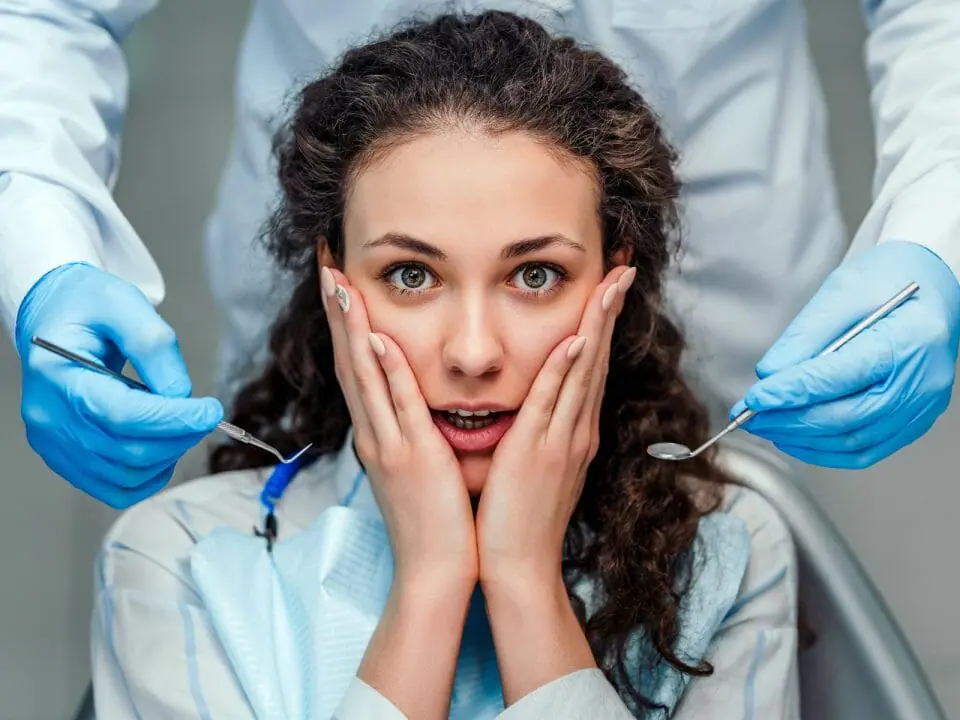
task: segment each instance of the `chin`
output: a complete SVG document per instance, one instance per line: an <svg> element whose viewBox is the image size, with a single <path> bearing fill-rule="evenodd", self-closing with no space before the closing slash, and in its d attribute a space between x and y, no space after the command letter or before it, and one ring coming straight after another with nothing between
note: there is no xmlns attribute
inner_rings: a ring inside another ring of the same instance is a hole
<svg viewBox="0 0 960 720"><path fill-rule="evenodd" d="M458 457L462 475L464 481L468 492L471 497L475 498L479 496L486 482L490 467L492 458L492 454L472 455L463 455Z"/></svg>

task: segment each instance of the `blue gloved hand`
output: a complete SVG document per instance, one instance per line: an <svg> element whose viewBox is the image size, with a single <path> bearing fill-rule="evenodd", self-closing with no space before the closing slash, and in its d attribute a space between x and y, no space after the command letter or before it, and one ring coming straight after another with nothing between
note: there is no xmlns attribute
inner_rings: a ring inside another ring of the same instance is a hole
<svg viewBox="0 0 960 720"><path fill-rule="evenodd" d="M83 263L71 263L48 272L31 289L20 306L16 324L16 343L22 363L22 414L29 443L51 469L76 487L115 508L125 508L155 493L167 484L180 457L209 433L223 417L223 408L215 398L191 398L191 383L174 334L139 289L120 278ZM31 343L36 335L119 372L127 358L155 395L127 387L124 383L69 361Z"/></svg>
<svg viewBox="0 0 960 720"><path fill-rule="evenodd" d="M861 470L889 456L922 436L949 405L960 341L960 285L949 267L936 254L913 242L887 241L844 263L828 277L823 286L758 364L756 371L760 379L731 411L731 419L747 407L761 413L747 423L744 429L773 443L782 451L802 461L819 466ZM818 358L814 357L839 336L884 303L913 280L920 288L909 300L835 352Z"/></svg>

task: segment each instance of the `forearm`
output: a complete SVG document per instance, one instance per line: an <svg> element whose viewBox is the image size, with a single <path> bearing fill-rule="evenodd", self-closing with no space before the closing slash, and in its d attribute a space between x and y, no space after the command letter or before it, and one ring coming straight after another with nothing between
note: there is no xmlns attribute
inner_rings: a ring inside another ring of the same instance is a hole
<svg viewBox="0 0 960 720"><path fill-rule="evenodd" d="M463 582L405 582L397 580L394 584L385 610L370 642L357 676L388 699L409 718L446 718L466 615L473 586Z"/></svg>
<svg viewBox="0 0 960 720"><path fill-rule="evenodd" d="M876 138L877 158L874 186L874 202L855 239L854 250L887 240L909 240L934 250L960 277L960 216L955 199L960 191L960 129L955 121L960 111L960 5L952 0L864 0L865 14L870 30L866 51Z"/></svg>
<svg viewBox="0 0 960 720"><path fill-rule="evenodd" d="M544 685L576 671L597 667L592 652L568 598L559 571L556 578L538 581L519 573L504 581L484 581L483 589L498 660L505 703L509 706Z"/></svg>
<svg viewBox="0 0 960 720"><path fill-rule="evenodd" d="M0 262L0 319L11 329L22 297L43 274L61 264L81 261L103 267L136 282L156 302L163 292L156 266L113 200L110 189L118 172L121 122L127 105L127 71L120 43L135 22L153 7L157 0L90 0L80 3L58 0L0 1L0 152Z"/></svg>

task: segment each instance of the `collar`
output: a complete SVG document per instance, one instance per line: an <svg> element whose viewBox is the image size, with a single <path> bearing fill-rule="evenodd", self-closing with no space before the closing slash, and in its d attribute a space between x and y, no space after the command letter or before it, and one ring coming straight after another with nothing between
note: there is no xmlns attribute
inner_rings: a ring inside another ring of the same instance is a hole
<svg viewBox="0 0 960 720"><path fill-rule="evenodd" d="M381 515L366 474L356 454L354 446L354 436L352 426L348 431L344 444L335 456L333 473L339 504L352 508L366 514Z"/></svg>
<svg viewBox="0 0 960 720"><path fill-rule="evenodd" d="M326 508L336 505L347 506L365 515L381 518L381 513L374 497L368 480L354 451L352 427L348 432L344 443L340 450L323 456L298 472L276 505L282 533L285 520L302 529L309 527Z"/></svg>

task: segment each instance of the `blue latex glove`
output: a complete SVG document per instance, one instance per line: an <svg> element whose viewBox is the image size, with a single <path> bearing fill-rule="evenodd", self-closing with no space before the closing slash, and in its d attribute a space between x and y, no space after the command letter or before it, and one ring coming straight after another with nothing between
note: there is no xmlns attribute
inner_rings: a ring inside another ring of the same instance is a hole
<svg viewBox="0 0 960 720"><path fill-rule="evenodd" d="M843 469L863 469L887 457L921 437L949 405L960 341L960 285L951 270L937 255L915 243L894 241L882 243L840 265L755 368L760 379L731 411L731 419L747 407L761 413L746 424L745 429L774 443L781 451L810 464ZM835 352L819 358L813 356L913 281L919 283L919 290L909 300Z"/></svg>
<svg viewBox="0 0 960 720"><path fill-rule="evenodd" d="M53 470L76 487L115 508L125 508L155 493L167 484L179 459L214 428L224 415L220 402L211 398L191 398L191 383L173 331L134 285L87 264L73 263L51 270L32 287L20 306L16 324L16 343L22 366L22 415L29 444ZM36 335L119 372L128 358L142 379L156 395L133 389L119 381L69 361L31 343Z"/></svg>

